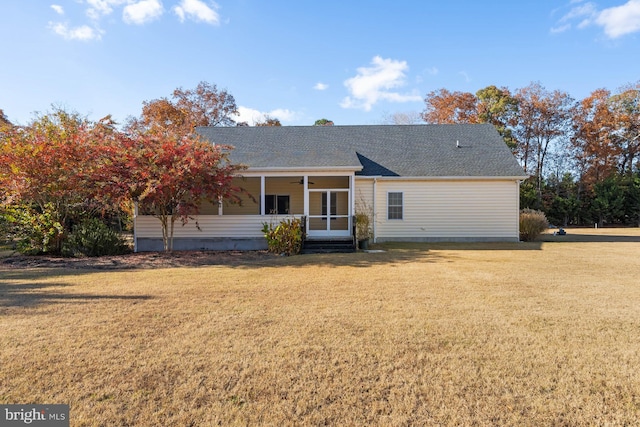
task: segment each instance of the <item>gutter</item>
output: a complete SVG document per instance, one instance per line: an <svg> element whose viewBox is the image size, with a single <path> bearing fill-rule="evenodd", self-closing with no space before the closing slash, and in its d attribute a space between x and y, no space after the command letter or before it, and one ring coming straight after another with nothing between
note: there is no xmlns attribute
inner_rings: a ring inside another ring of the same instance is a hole
<svg viewBox="0 0 640 427"><path fill-rule="evenodd" d="M372 229L373 235L373 243L377 243L376 227L377 219L376 221L377 215L376 206L377 184L377 177L374 177L373 182L373 219L372 217L373 225Z"/></svg>
<svg viewBox="0 0 640 427"><path fill-rule="evenodd" d="M249 167L243 171L251 173L268 172L286 172L290 173L295 172L313 172L320 171L324 172L339 171L359 171L363 169L361 165L355 166L329 166L311 167L307 166L287 167Z"/></svg>
<svg viewBox="0 0 640 427"><path fill-rule="evenodd" d="M526 176L434 176L423 176L419 177L413 176L378 176L373 179L380 178L381 180L396 181L497 181L512 180L521 181L529 177ZM360 175L359 178L373 178Z"/></svg>

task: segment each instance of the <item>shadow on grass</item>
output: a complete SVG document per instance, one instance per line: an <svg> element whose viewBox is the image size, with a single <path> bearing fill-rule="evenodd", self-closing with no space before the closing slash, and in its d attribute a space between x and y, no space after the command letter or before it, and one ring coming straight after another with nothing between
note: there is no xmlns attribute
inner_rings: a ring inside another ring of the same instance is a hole
<svg viewBox="0 0 640 427"><path fill-rule="evenodd" d="M29 267L29 266L18 268L3 268L0 263L0 288L5 285L7 280L18 280L25 281L43 279L49 279L55 277L71 275L84 275L97 272L96 270L90 269L67 269L57 266L47 268L37 267Z"/></svg>
<svg viewBox="0 0 640 427"><path fill-rule="evenodd" d="M378 249L383 252L365 252L322 254L309 254L293 256L280 256L262 251L178 251L171 253L147 252L111 257L72 259L16 256L4 259L0 264L0 286L3 279L24 280L34 280L59 276L72 276L109 271L131 271L172 268L193 268L217 266L246 269L280 266L319 266L324 265L336 267L345 266L360 267L364 268L369 266L415 262L431 263L452 261L456 256L449 254L442 254L437 251L484 250L499 250L503 251L526 250L541 250L542 241L522 243L413 243L397 242L372 245L372 249Z"/></svg>
<svg viewBox="0 0 640 427"><path fill-rule="evenodd" d="M347 266L367 268L374 265L414 263L452 262L459 257L451 253L441 253L440 251L484 250L501 251L542 250L542 242L516 242L464 243L424 243L389 242L385 243L372 245L371 249L378 250L382 252L361 252L341 254L309 254L290 257L278 257L284 259L261 264L266 265L307 266L312 265L320 266L324 265L332 267Z"/></svg>
<svg viewBox="0 0 640 427"><path fill-rule="evenodd" d="M546 234L540 237L539 239L544 242L560 242L571 243L582 242L605 243L628 242L640 242L640 236L625 235L587 234L573 234L569 233L563 236L550 234Z"/></svg>
<svg viewBox="0 0 640 427"><path fill-rule="evenodd" d="M375 247L385 250L418 250L422 248L424 250L448 250L459 251L463 250L492 251L504 251L541 250L543 241L533 241L531 242L439 242L419 243L389 242L375 245Z"/></svg>
<svg viewBox="0 0 640 427"><path fill-rule="evenodd" d="M63 293L59 292L53 289L70 286L71 285L60 283L29 283L7 284L0 281L0 307L33 307L42 304L77 302L81 303L99 300L124 300L141 301L153 298L147 295L117 295L111 294L107 295L95 294Z"/></svg>

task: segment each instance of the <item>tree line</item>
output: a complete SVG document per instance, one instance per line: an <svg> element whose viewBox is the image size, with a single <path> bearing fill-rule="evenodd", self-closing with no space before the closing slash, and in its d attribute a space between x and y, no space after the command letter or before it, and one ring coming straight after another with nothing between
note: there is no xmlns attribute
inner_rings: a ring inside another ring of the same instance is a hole
<svg viewBox="0 0 640 427"><path fill-rule="evenodd" d="M104 237L105 231L129 227L135 205L141 206L143 213L156 216L161 221L165 248L171 251L175 222L190 222L204 201L215 203L222 198L238 201L242 189L234 186L231 179L244 167L229 163L229 147L214 145L202 140L194 130L199 126L247 126L235 121L238 111L234 96L210 83L202 82L192 89L177 88L170 96L143 102L141 114L119 125L107 116L95 122L60 108L38 116L26 125L14 125L0 109L0 237L18 243L20 250L30 253L74 254L78 246L89 247L88 236ZM564 225L620 224L640 226L640 82L622 87L614 92L599 88L578 102L563 91L549 91L537 82L515 91L490 85L473 94L440 89L426 94L424 111L419 114L398 114L385 119L385 123L490 123L495 127L530 177L521 185L521 208L542 209L553 224ZM281 126L280 120L266 116L255 126ZM316 126L334 125L331 120L323 118L314 122Z"/></svg>
<svg viewBox="0 0 640 427"><path fill-rule="evenodd" d="M549 90L536 82L515 91L505 87L488 86L474 93L449 91L441 89L427 93L421 119L427 123L492 123L530 177L521 186L521 207L543 210L551 222L558 225L600 225L611 224L640 226L640 82L626 85L613 92L606 89L598 89L582 100L575 100L568 93L558 90Z"/></svg>

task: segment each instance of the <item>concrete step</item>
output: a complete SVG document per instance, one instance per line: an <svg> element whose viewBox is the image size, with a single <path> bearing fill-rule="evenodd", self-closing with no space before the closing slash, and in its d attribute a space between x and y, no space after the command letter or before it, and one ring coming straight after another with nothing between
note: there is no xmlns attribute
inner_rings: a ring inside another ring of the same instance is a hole
<svg viewBox="0 0 640 427"><path fill-rule="evenodd" d="M320 253L346 253L355 252L355 245L351 239L325 239L321 240L317 239L306 240L302 249L301 253L305 254Z"/></svg>

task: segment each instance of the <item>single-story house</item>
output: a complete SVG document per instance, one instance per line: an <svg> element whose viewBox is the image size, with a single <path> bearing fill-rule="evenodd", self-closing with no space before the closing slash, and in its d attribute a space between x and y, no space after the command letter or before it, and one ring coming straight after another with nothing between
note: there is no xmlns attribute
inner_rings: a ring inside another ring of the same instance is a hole
<svg viewBox="0 0 640 427"><path fill-rule="evenodd" d="M241 205L221 201L218 205L206 205L195 220L176 228L174 234L174 250L201 249L256 249L267 248L261 225L287 216L304 217L308 239L349 238L353 236L354 214L366 211L370 216L374 242L398 241L419 242L446 241L519 241L519 185L527 176L493 126L488 124L455 124L451 125L398 125L247 127L200 127L196 131L212 143L234 146L229 159L249 167L235 180L254 197L245 197ZM138 251L162 250L162 237L159 219L149 216L135 215L135 244Z"/></svg>

